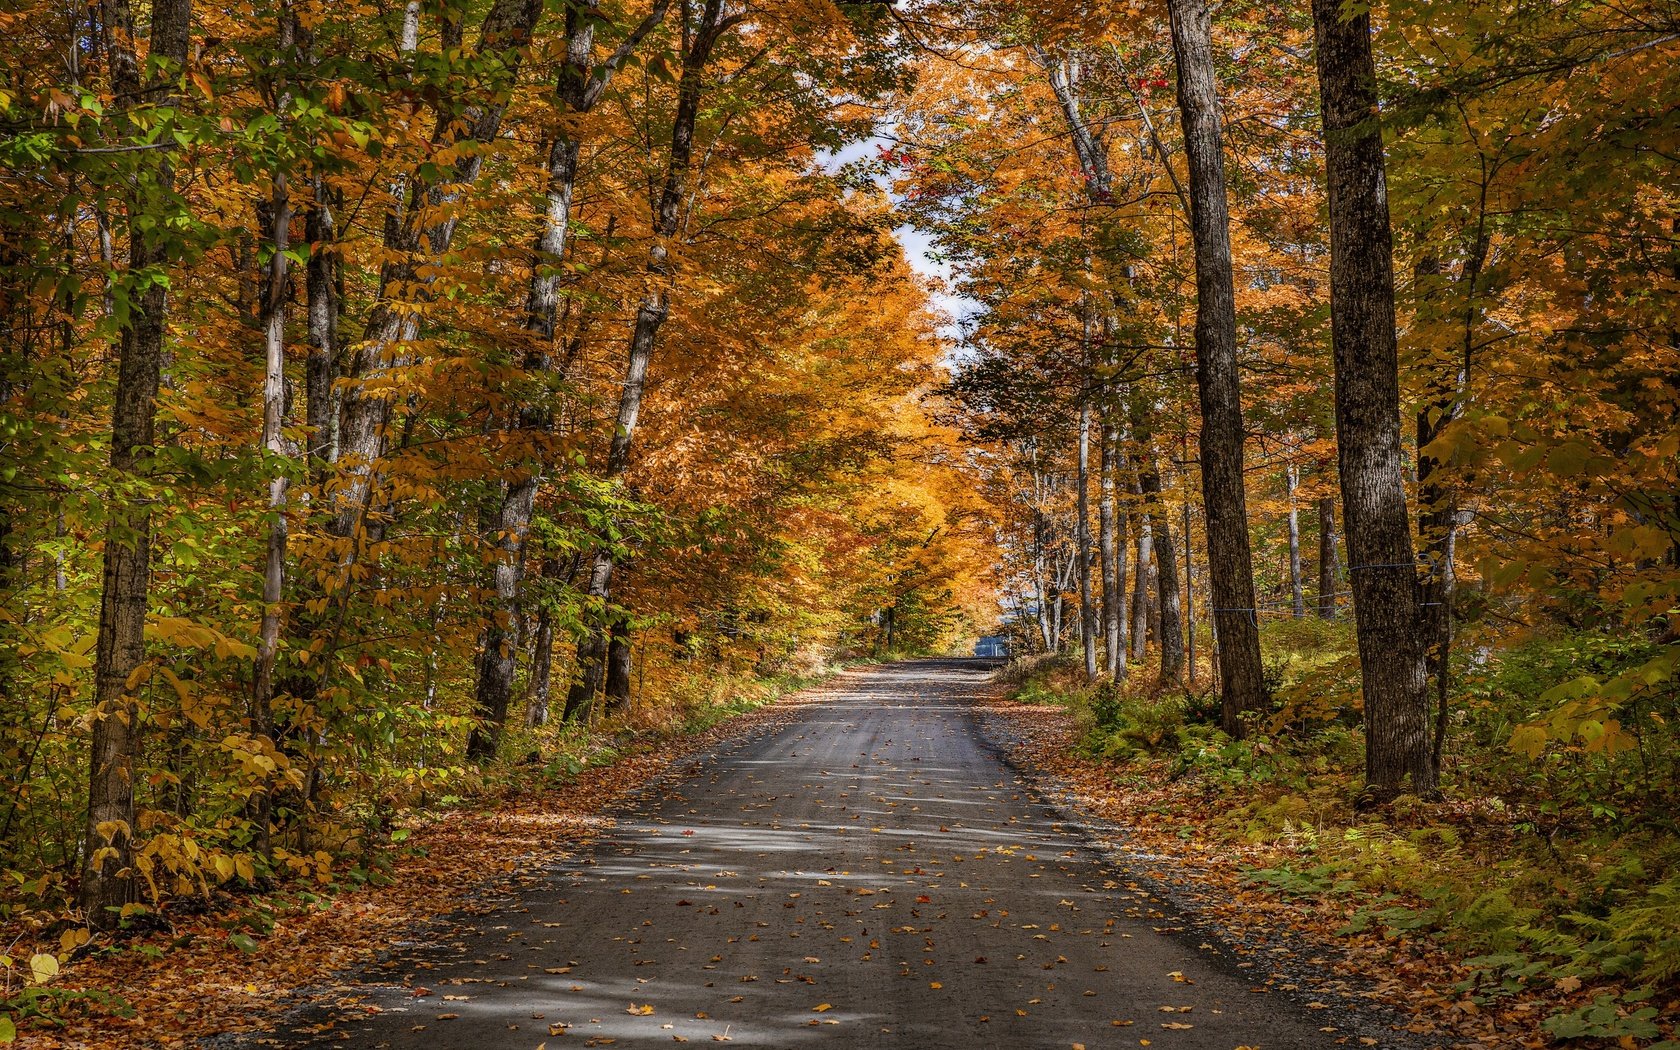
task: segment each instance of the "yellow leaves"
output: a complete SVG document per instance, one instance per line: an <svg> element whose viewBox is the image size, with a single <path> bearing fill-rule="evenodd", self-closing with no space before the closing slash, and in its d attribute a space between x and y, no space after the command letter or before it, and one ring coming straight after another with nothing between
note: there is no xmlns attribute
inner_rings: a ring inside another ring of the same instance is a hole
<svg viewBox="0 0 1680 1050"><path fill-rule="evenodd" d="M826 1003L822 1003L812 1008L812 1012L819 1013L823 1013L833 1009L832 1004Z"/></svg>
<svg viewBox="0 0 1680 1050"><path fill-rule="evenodd" d="M60 967L57 957L48 953L36 953L28 960L28 972L27 976L33 984L42 985L58 975Z"/></svg>
<svg viewBox="0 0 1680 1050"><path fill-rule="evenodd" d="M639 1005L632 1002L627 1008L626 1013L638 1016L648 1016L654 1014L654 1007L650 1004Z"/></svg>
<svg viewBox="0 0 1680 1050"><path fill-rule="evenodd" d="M253 736L241 734L229 734L221 740L220 747L235 760L243 774L252 781L262 783L277 781L301 788L303 784L301 771L294 768L290 758L278 749L272 740L264 736Z"/></svg>
<svg viewBox="0 0 1680 1050"><path fill-rule="evenodd" d="M144 633L147 640L183 648L209 650L218 659L233 659L248 660L257 656L255 648L205 624L179 617L163 616L151 616L146 624Z"/></svg>
<svg viewBox="0 0 1680 1050"><path fill-rule="evenodd" d="M1548 741L1548 736L1545 727L1531 724L1517 726L1507 743L1507 747L1514 752L1525 755L1532 760L1538 758L1543 751Z"/></svg>

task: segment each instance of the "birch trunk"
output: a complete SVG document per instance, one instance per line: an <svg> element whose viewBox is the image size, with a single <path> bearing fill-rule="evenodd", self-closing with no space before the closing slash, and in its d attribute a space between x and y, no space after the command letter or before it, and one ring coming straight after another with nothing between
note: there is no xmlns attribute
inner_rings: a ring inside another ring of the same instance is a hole
<svg viewBox="0 0 1680 1050"><path fill-rule="evenodd" d="M1151 582L1154 560L1154 543L1152 518L1149 509L1140 500L1137 513L1138 533L1135 575L1132 599L1132 623L1131 654L1134 662L1144 661L1150 636ZM1134 483L1135 494L1142 498L1142 489Z"/></svg>
<svg viewBox="0 0 1680 1050"><path fill-rule="evenodd" d="M1293 463L1286 467L1287 524L1289 570L1291 589L1293 619L1305 618L1306 612L1299 517L1297 501L1297 492L1299 485L1299 470Z"/></svg>
<svg viewBox="0 0 1680 1050"><path fill-rule="evenodd" d="M1153 516L1155 520L1154 552L1156 565L1159 614L1158 638L1161 656L1161 677L1163 681L1172 682L1183 679L1185 656L1182 611L1175 542L1170 520L1160 502L1162 487L1152 453L1148 453L1140 470L1140 482L1145 498L1160 511Z"/></svg>
<svg viewBox="0 0 1680 1050"><path fill-rule="evenodd" d="M659 330L669 315L672 278L670 251L679 229L680 213L692 160L694 131L704 88L704 75L716 43L740 18L724 16L723 0L707 0L684 55L671 134L671 146L661 193L654 212L653 236L644 270L648 282L637 309L615 429L604 474L608 482L620 479L627 469L648 372ZM578 646L575 677L566 702L566 718L572 718L589 706L601 686L608 649L610 588L615 554L604 545L595 551L588 595L595 621L588 626Z"/></svg>
<svg viewBox="0 0 1680 1050"><path fill-rule="evenodd" d="M305 218L305 235L310 243L305 282L309 351L305 367L305 407L310 446L309 455L319 481L338 456L339 399L334 386L338 370L338 329L341 299L338 293L335 199L323 176L318 174L313 178L311 207Z"/></svg>
<svg viewBox="0 0 1680 1050"><path fill-rule="evenodd" d="M567 49L553 92L559 117L547 161L546 209L534 248L534 261L525 303L525 330L530 340L523 367L529 373L545 373L553 367L551 354L559 315L559 273L566 249L582 142L572 133L573 119L592 110L614 73L637 45L662 20L669 3L661 0L603 65L594 66L594 39L599 0L567 6L566 21ZM479 723L468 739L468 758L484 763L496 755L512 698L519 648L514 625L520 621L527 546L536 497L546 464L534 458L520 464L504 488L495 523L496 560L492 583L495 602L482 637L475 705ZM549 424L550 413L528 405L520 413L518 427L532 432Z"/></svg>
<svg viewBox="0 0 1680 1050"><path fill-rule="evenodd" d="M1076 499L1076 546L1081 644L1084 670L1087 682L1096 681L1098 674L1098 655L1097 648L1098 616L1093 597L1092 574L1092 547L1089 523L1089 495L1092 413L1088 397L1083 397L1080 408L1076 479L1077 488Z"/></svg>
<svg viewBox="0 0 1680 1050"><path fill-rule="evenodd" d="M445 183L429 187L415 175L406 179L406 200L399 215L388 216L382 249L389 261L382 266L379 291L347 376L355 381L343 398L338 466L342 476L331 531L341 544L341 571L347 574L360 548L382 535L383 525L369 520L378 465L388 449L395 394L382 381L411 361L406 346L418 336L418 316L409 306L415 296L424 297L432 282L424 264L449 250L458 220L449 213L449 205L477 179L483 164L482 149L464 149ZM479 104L470 107L459 118L441 117L431 139L440 149L492 143L500 129L508 93L521 65L527 43L543 6L539 0L496 0L482 23L476 55L503 54L500 80ZM459 34L458 26L445 26L445 38Z"/></svg>
<svg viewBox="0 0 1680 1050"><path fill-rule="evenodd" d="M1099 551L1101 574L1104 647L1104 673L1113 681L1123 681L1126 675L1125 628L1125 611L1122 606L1126 585L1124 564L1125 552L1123 536L1117 536L1116 480L1118 431L1113 425L1105 421L1101 428L1100 444Z"/></svg>

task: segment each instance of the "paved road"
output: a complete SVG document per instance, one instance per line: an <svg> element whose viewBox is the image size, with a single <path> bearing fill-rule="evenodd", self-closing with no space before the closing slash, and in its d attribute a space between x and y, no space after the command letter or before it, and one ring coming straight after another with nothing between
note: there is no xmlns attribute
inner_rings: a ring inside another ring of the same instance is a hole
<svg viewBox="0 0 1680 1050"><path fill-rule="evenodd" d="M721 1040L752 1047L865 1046L915 1048L1150 1046L1160 1050L1358 1046L1347 1033L1321 1034L1327 1016L1250 989L1250 982L1211 958L1198 938L1159 933L1162 917L1070 827L1063 826L981 739L971 705L986 694L984 665L962 661L921 661L844 674L831 696L785 728L732 746L630 807L611 836L493 915L468 919L436 943L409 951L362 990L383 1012L319 1028L320 1015L297 1019L278 1039L289 1045L419 1048L647 1047Z"/></svg>

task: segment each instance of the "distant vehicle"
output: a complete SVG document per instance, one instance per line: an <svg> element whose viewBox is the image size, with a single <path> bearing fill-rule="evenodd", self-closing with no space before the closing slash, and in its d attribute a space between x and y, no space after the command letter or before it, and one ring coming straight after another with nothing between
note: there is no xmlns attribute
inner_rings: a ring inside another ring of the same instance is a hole
<svg viewBox="0 0 1680 1050"><path fill-rule="evenodd" d="M983 636L976 644L974 656L981 658L1008 659L1010 655L1010 642L1008 636L1003 635Z"/></svg>

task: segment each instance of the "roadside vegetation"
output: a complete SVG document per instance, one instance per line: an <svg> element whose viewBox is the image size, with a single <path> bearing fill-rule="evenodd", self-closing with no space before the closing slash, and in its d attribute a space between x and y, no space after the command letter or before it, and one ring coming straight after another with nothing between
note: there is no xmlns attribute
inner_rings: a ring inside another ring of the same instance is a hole
<svg viewBox="0 0 1680 1050"><path fill-rule="evenodd" d="M1073 714L1071 746L1100 787L1128 798L1141 824L1217 847L1242 847L1240 875L1250 887L1330 910L1336 918L1317 930L1332 941L1372 931L1391 941L1429 937L1465 966L1454 983L1458 1001L1490 1011L1534 995L1547 1001L1539 1030L1555 1038L1634 1040L1672 1050L1680 991L1680 827L1676 826L1680 704L1652 702L1637 746L1614 752L1575 740L1550 740L1535 753L1511 745L1525 727L1550 724L1555 692L1585 674L1610 675L1649 658L1649 652L1605 636L1565 635L1531 641L1463 665L1443 747L1442 800L1404 796L1379 815L1356 809L1364 756L1351 624L1305 617L1265 623L1261 638L1275 703L1240 740L1220 730L1218 701L1210 691L1164 689L1141 673L1128 685L1088 684L1073 655L1027 657L1001 673L1017 703L1062 706Z"/></svg>

